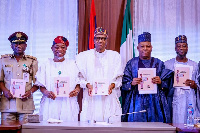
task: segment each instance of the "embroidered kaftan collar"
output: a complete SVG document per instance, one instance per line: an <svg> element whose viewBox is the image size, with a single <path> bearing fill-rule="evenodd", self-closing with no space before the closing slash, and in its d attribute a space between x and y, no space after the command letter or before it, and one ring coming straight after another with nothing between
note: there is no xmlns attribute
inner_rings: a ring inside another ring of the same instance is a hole
<svg viewBox="0 0 200 133"><path fill-rule="evenodd" d="M175 60L175 64L179 64L188 65L188 63L189 59L188 58L187 62L180 62L176 60L176 57Z"/></svg>
<svg viewBox="0 0 200 133"><path fill-rule="evenodd" d="M106 55L107 51L106 48L104 52L100 53L96 51L96 48L94 48L95 54L95 56L99 58L100 57L104 57L102 56Z"/></svg>

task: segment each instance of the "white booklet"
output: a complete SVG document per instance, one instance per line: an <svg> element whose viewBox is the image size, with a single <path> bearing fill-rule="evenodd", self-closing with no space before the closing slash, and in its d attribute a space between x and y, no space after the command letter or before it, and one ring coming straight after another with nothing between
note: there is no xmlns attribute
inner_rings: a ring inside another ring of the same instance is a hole
<svg viewBox="0 0 200 133"><path fill-rule="evenodd" d="M138 88L139 94L157 94L157 84L153 84L152 82L152 78L156 76L156 68L139 68L138 73L138 78L142 78L142 82L141 80L140 84L138 84Z"/></svg>
<svg viewBox="0 0 200 133"><path fill-rule="evenodd" d="M58 97L69 97L70 89L70 78L68 77L54 77L54 92L57 98Z"/></svg>
<svg viewBox="0 0 200 133"><path fill-rule="evenodd" d="M97 80L93 82L93 89L92 94L93 96L98 95L108 95L109 81L105 79L100 79L102 80Z"/></svg>
<svg viewBox="0 0 200 133"><path fill-rule="evenodd" d="M192 75L193 67L188 65L178 64L176 64L174 70L174 85L172 86L177 87L184 87L181 89L190 89L190 87L185 85L185 81L188 79L192 79Z"/></svg>
<svg viewBox="0 0 200 133"><path fill-rule="evenodd" d="M18 98L22 98L22 95L26 94L25 93L25 91L26 81L22 79L11 79L10 91L13 96L13 97Z"/></svg>

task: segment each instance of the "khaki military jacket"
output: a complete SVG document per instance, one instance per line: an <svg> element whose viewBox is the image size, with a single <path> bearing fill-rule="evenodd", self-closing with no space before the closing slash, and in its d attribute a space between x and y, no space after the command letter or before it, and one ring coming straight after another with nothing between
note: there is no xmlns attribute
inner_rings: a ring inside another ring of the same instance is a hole
<svg viewBox="0 0 200 133"><path fill-rule="evenodd" d="M18 63L14 56L15 55L10 54L8 55L2 55L0 61L0 81L3 81L7 89L10 90L11 80L12 79L23 79L23 73L29 73L29 80L26 82L25 91L27 91L31 89L33 84L35 81L35 76L38 69L38 62L36 58L32 56L26 55L23 56L19 61ZM23 101L19 98L16 98L9 100L3 95L1 99L1 112L9 112L28 113L33 113L33 112L35 108L33 100L33 97L32 97L25 101Z"/></svg>

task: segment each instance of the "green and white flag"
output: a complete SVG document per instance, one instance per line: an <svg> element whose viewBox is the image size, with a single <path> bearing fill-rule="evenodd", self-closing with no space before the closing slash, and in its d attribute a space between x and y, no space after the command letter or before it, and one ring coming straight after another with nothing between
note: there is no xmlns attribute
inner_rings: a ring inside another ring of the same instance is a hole
<svg viewBox="0 0 200 133"><path fill-rule="evenodd" d="M135 56L134 51L133 35L132 26L131 16L130 7L131 0L127 0L127 2L124 16L123 23L122 33L121 40L120 53L122 60L122 64L123 68L125 68L127 61L128 61L134 57Z"/></svg>

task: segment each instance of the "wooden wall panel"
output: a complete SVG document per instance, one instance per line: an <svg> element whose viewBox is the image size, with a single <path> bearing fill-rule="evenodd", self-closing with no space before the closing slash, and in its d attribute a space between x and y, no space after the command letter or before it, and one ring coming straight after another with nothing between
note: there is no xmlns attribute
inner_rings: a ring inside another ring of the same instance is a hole
<svg viewBox="0 0 200 133"><path fill-rule="evenodd" d="M97 27L99 27L101 26L107 30L108 32L109 37L108 42L107 49L114 50L119 52L121 40L121 36L123 21L123 17L126 4L126 0L94 0L95 4L96 14ZM88 40L89 21L91 4L91 0L79 0L79 23L78 48L78 52L81 52L87 50ZM132 3L131 6L132 8Z"/></svg>

